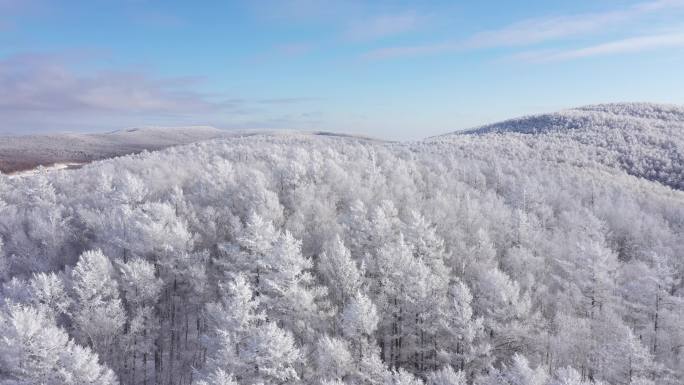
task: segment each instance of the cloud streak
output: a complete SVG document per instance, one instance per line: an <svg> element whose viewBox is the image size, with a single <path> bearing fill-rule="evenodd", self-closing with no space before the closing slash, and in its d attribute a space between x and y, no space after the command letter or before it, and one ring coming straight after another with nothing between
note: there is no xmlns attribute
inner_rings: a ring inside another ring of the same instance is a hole
<svg viewBox="0 0 684 385"><path fill-rule="evenodd" d="M124 71L106 71L84 72L76 69L71 64L75 55L86 62L91 56L69 52L60 54L27 54L11 56L0 60L0 121L0 134L12 133L17 134L45 131L90 131L144 125L193 125L220 122L235 124L271 115L285 108L297 110L308 109L320 99L314 97L228 98L223 95L198 92L196 88L203 79L188 77L160 77L146 72Z"/></svg>
<svg viewBox="0 0 684 385"><path fill-rule="evenodd" d="M605 12L533 19L525 20L497 30L481 32L461 43L466 48L512 47L536 44L548 41L569 38L584 35L603 30L657 12L674 8L684 8L684 0L660 0L637 4L625 9Z"/></svg>
<svg viewBox="0 0 684 385"><path fill-rule="evenodd" d="M320 101L320 98L308 97L291 97L289 98L274 98L262 99L256 100L256 103L270 105L287 105L305 103Z"/></svg>
<svg viewBox="0 0 684 385"><path fill-rule="evenodd" d="M371 40L383 38L407 32L417 28L423 19L414 12L407 12L405 13L390 15L382 15L361 21L352 23L344 35L349 39L354 40Z"/></svg>
<svg viewBox="0 0 684 385"><path fill-rule="evenodd" d="M309 43L303 43L292 43L282 44L275 47L275 51L280 54L287 56L298 56L306 54L310 52L314 49L313 45Z"/></svg>
<svg viewBox="0 0 684 385"><path fill-rule="evenodd" d="M16 28L16 21L12 19L17 16L34 12L40 5L38 0L0 0L0 31Z"/></svg>
<svg viewBox="0 0 684 385"><path fill-rule="evenodd" d="M357 0L347 0L343 1L337 0L254 0L246 3L253 14L268 20L284 20L292 22L313 21L322 21L337 20L341 15L344 17L355 13L364 8L363 1Z"/></svg>
<svg viewBox="0 0 684 385"><path fill-rule="evenodd" d="M362 55L361 58L365 60L378 60L405 57L418 56L463 50L464 46L458 42L447 42L441 43L406 46L386 47L373 50Z"/></svg>
<svg viewBox="0 0 684 385"><path fill-rule="evenodd" d="M505 48L529 46L596 33L651 15L661 13L668 10L684 9L684 0L656 0L648 2L639 3L624 9L596 13L529 19L514 23L502 28L477 33L466 39L418 45L387 47L374 50L363 55L363 59L383 59L441 53L493 48Z"/></svg>
<svg viewBox="0 0 684 385"><path fill-rule="evenodd" d="M635 53L657 49L668 48L684 47L684 32L677 32L666 34L652 35L633 37L576 49L561 51L539 51L525 52L515 55L513 58L526 61L535 62L546 62L570 60L603 55Z"/></svg>
<svg viewBox="0 0 684 385"><path fill-rule="evenodd" d="M87 75L79 74L71 70L54 56L48 55L18 55L0 61L0 87L3 91L0 95L0 111L14 111L93 112L102 111L136 113L190 113L214 111L231 107L227 104L213 101L206 96L188 88L197 80L188 78L156 78L144 73L113 71L105 71Z"/></svg>

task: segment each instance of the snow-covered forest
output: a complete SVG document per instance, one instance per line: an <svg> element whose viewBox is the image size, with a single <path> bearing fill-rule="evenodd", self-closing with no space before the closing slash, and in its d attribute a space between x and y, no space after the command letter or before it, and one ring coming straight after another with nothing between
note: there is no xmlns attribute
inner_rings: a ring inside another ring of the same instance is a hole
<svg viewBox="0 0 684 385"><path fill-rule="evenodd" d="M241 384L544 385L675 385L684 383L684 108L652 105L606 105L526 118L413 143L392 143L359 138L301 135L260 135L213 140L91 163L80 169L38 173L27 177L0 176L0 384L74 384L215 385Z"/></svg>

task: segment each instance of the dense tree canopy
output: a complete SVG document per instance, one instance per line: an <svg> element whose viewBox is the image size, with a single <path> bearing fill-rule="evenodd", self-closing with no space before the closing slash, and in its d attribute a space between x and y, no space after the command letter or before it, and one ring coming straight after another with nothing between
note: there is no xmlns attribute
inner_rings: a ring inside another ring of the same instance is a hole
<svg viewBox="0 0 684 385"><path fill-rule="evenodd" d="M642 164L632 150L621 154L621 166L595 161L596 153L555 131L551 133L496 133L448 136L425 142L402 144L347 138L302 136L256 136L212 141L93 163L81 169L22 177L0 176L0 384L371 384L490 385L681 384L684 380L684 193L679 189L682 171L659 167L662 177L644 179L623 164Z"/></svg>

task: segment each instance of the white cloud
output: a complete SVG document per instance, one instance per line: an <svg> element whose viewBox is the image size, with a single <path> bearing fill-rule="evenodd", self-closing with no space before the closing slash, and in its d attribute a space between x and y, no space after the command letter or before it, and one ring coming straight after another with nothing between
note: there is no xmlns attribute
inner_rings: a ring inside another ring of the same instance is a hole
<svg viewBox="0 0 684 385"><path fill-rule="evenodd" d="M40 0L0 0L0 31L8 29L12 29L16 27L16 22L13 17L25 14L35 13L42 5Z"/></svg>
<svg viewBox="0 0 684 385"><path fill-rule="evenodd" d="M503 28L480 32L466 39L409 46L400 46L381 48L365 54L363 58L378 59L465 50L493 48L527 46L592 34L596 33L640 19L650 15L660 15L669 10L684 9L684 0L654 0L633 5L627 8L595 13L528 19L517 22Z"/></svg>
<svg viewBox="0 0 684 385"><path fill-rule="evenodd" d="M372 40L403 33L413 30L421 23L422 18L414 12L408 12L399 14L378 16L358 22L352 23L344 35L353 40Z"/></svg>
<svg viewBox="0 0 684 385"><path fill-rule="evenodd" d="M543 62L569 60L587 57L615 54L634 53L657 49L669 48L684 47L684 32L676 32L665 34L653 35L633 37L576 49L561 51L542 51L524 52L514 56L515 59L537 62Z"/></svg>
<svg viewBox="0 0 684 385"><path fill-rule="evenodd" d="M268 20L286 20L291 22L314 21L327 21L334 20L354 14L365 7L361 0L347 0L343 1L339 0L253 0L246 3L253 14Z"/></svg>
<svg viewBox="0 0 684 385"><path fill-rule="evenodd" d="M0 111L10 112L31 111L74 111L83 112L106 111L170 113L206 112L226 108L224 104L211 101L206 96L193 91L190 87L194 81L188 78L156 78L144 73L113 71L98 72L90 74L79 74L72 70L53 55L18 55L0 61L0 87L3 91L0 95Z"/></svg>
<svg viewBox="0 0 684 385"><path fill-rule="evenodd" d="M90 59L89 55L76 52L16 55L0 59L0 115L3 123L0 127L0 133L23 133L54 130L58 131L114 129L126 126L151 125L200 125L221 122L238 122L274 114L283 109L294 110L308 108L319 99L312 97L290 97L286 95L248 99L238 98L227 99L224 95L202 93L196 90L201 78L183 77L161 77L147 72L125 71L84 71L71 64L78 61L81 65Z"/></svg>
<svg viewBox="0 0 684 385"><path fill-rule="evenodd" d="M498 30L486 31L477 34L463 42L463 47L470 48L503 47L529 45L587 34L603 30L647 15L656 12L674 8L684 8L684 0L660 0L648 2L639 3L626 9L594 13L554 17L540 18L524 20Z"/></svg>
<svg viewBox="0 0 684 385"><path fill-rule="evenodd" d="M285 44L279 45L274 49L279 53L288 56L297 56L305 54L313 50L313 45L309 43L289 43Z"/></svg>
<svg viewBox="0 0 684 385"><path fill-rule="evenodd" d="M461 49L463 47L458 43L450 43L440 43L420 45L388 47L376 49L362 55L362 59L377 60L400 57L406 57L440 53L454 51Z"/></svg>

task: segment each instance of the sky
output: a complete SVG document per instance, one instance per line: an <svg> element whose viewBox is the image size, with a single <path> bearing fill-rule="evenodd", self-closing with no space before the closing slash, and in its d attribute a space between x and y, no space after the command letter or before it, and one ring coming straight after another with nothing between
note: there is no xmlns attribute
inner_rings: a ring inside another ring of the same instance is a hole
<svg viewBox="0 0 684 385"><path fill-rule="evenodd" d="M524 115L605 102L648 102L684 104L684 0L462 1L254 0L243 1L47 0L0 0L0 134L25 134L49 132L99 132L133 127L207 125L228 129L283 129L361 134L389 140L412 140Z"/></svg>

